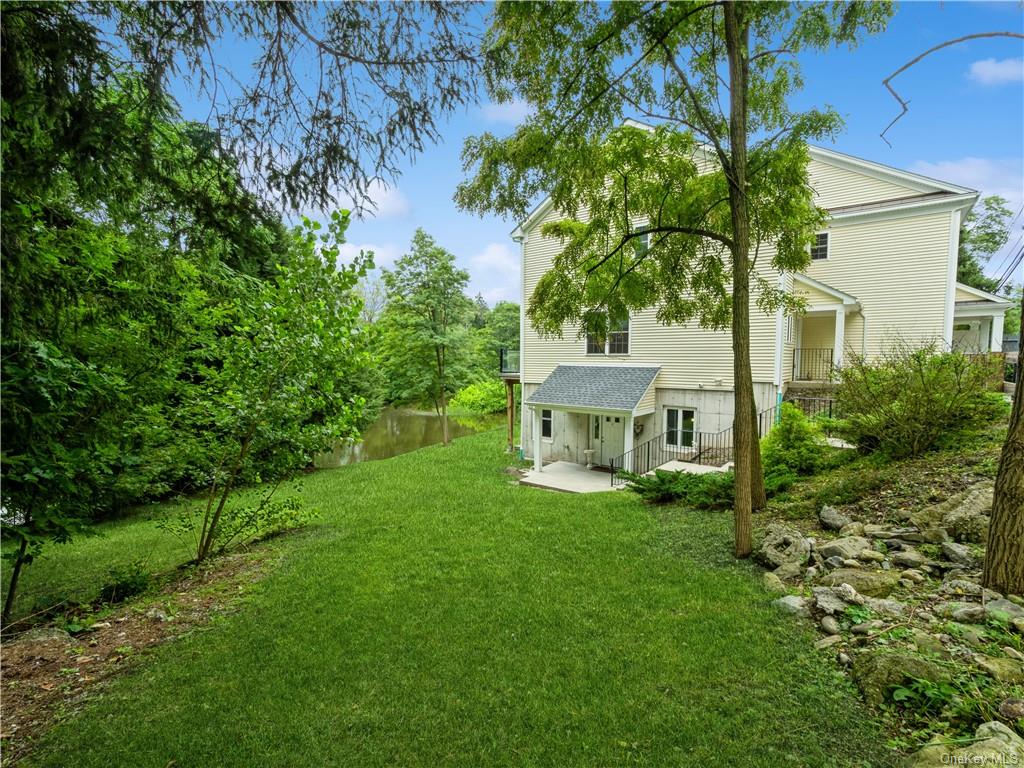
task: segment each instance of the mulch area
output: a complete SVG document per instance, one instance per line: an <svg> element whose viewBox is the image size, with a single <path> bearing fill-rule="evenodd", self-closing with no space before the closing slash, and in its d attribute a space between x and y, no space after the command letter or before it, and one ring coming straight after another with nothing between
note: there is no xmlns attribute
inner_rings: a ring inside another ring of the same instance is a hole
<svg viewBox="0 0 1024 768"><path fill-rule="evenodd" d="M73 635L54 626L40 627L4 637L0 650L0 745L4 766L16 763L30 751L33 745L57 720L80 707L105 681L136 666L148 650L186 634L207 623L212 616L231 612L249 590L267 572L268 554L264 549L222 556L201 567L189 568L155 595L151 594L121 605L84 630Z"/></svg>

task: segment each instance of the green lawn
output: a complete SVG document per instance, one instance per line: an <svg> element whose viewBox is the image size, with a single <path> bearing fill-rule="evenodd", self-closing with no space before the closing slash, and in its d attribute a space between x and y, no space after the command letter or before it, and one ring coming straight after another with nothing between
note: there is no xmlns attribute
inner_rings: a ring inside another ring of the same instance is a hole
<svg viewBox="0 0 1024 768"><path fill-rule="evenodd" d="M848 684L810 649L809 629L774 611L751 566L730 562L729 518L647 508L628 492L575 496L516 486L505 476L501 429L392 459L318 473L304 480L303 494L324 512L316 528L278 542L286 551L282 565L266 578L243 610L160 650L134 673L117 679L79 715L57 727L34 757L33 764L91 766L530 766L887 766L892 760ZM54 579L79 545L72 544L30 568L24 579ZM108 531L108 553L132 536L123 524Z"/></svg>

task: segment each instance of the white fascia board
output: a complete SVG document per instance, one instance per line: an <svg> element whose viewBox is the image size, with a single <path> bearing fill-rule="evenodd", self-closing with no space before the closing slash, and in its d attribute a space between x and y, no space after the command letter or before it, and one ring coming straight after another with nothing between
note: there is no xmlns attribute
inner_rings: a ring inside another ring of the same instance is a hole
<svg viewBox="0 0 1024 768"><path fill-rule="evenodd" d="M974 306L954 309L954 320L961 318L982 317L990 317L1003 316L1010 307L1010 304L996 304L994 303L990 306Z"/></svg>
<svg viewBox="0 0 1024 768"><path fill-rule="evenodd" d="M812 158L839 167L866 175L880 180L898 184L922 192L946 191L961 194L978 194L975 190L881 164L825 148L808 145L808 150Z"/></svg>
<svg viewBox="0 0 1024 768"><path fill-rule="evenodd" d="M836 298L844 305L852 306L859 305L859 300L855 297L831 286L808 276L802 273L793 273L793 278L794 282L800 282L806 285Z"/></svg>
<svg viewBox="0 0 1024 768"><path fill-rule="evenodd" d="M529 402L526 406L535 409L540 409L555 410L563 412L581 413L599 415L608 414L629 416L633 414L633 410L628 408L623 409L619 408L602 407L600 408L560 404Z"/></svg>
<svg viewBox="0 0 1024 768"><path fill-rule="evenodd" d="M971 294L975 296L979 299L989 301L1000 304L1005 304L1009 305L1015 303L1003 297L989 293L957 281L956 288Z"/></svg>
<svg viewBox="0 0 1024 768"><path fill-rule="evenodd" d="M838 227L870 221L881 221L912 217L924 214L938 213L948 211L959 211L961 215L972 207L979 194L972 192L966 194L942 197L931 200L919 200L906 203L896 202L889 206L870 210L841 212L829 215L829 227Z"/></svg>
<svg viewBox="0 0 1024 768"><path fill-rule="evenodd" d="M546 214L553 204L552 198L548 196L532 210L524 221L515 228L510 234L513 239L519 241L525 238L530 230L539 218Z"/></svg>

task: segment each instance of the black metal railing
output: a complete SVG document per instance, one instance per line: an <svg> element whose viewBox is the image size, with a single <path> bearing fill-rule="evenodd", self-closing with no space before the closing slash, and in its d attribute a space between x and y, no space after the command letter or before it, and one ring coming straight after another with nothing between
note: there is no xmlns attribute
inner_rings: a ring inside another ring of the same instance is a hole
<svg viewBox="0 0 1024 768"><path fill-rule="evenodd" d="M610 461L612 487L628 482L623 472L641 475L646 474L672 461L678 461L706 466L721 467L734 459L732 427L716 432L695 432L687 430L669 430L654 437L637 446L632 450ZM777 419L777 408L773 407L758 413L758 438L766 435Z"/></svg>
<svg viewBox="0 0 1024 768"><path fill-rule="evenodd" d="M503 347L499 351L499 369L501 374L514 374L520 372L520 351Z"/></svg>
<svg viewBox="0 0 1024 768"><path fill-rule="evenodd" d="M795 348L793 352L792 371L792 381L832 381L834 374L834 352L832 348Z"/></svg>

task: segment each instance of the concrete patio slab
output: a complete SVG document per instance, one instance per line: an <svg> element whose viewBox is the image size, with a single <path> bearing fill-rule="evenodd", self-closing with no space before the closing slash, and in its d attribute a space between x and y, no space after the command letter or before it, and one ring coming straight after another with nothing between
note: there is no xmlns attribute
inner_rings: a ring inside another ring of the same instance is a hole
<svg viewBox="0 0 1024 768"><path fill-rule="evenodd" d="M608 471L589 470L583 465L565 461L558 461L545 465L542 472L529 471L520 479L520 484L568 493L590 493L618 490L625 486L611 487L611 475Z"/></svg>
<svg viewBox="0 0 1024 768"><path fill-rule="evenodd" d="M713 472L723 473L732 470L733 466L732 461L721 467L707 466L682 461L674 460L656 468L664 471L681 472L686 472L696 474L715 473ZM647 474L653 474L653 470L652 472Z"/></svg>

